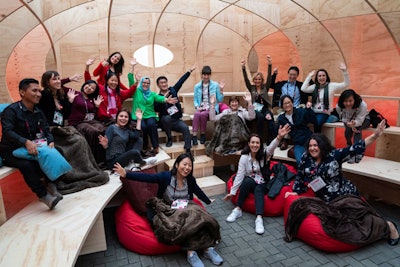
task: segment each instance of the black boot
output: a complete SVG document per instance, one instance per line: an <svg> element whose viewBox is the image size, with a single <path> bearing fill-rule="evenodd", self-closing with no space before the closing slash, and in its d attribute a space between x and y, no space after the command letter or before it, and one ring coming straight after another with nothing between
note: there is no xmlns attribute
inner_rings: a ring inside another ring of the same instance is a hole
<svg viewBox="0 0 400 267"><path fill-rule="evenodd" d="M197 136L193 136L192 141L193 145L198 145L198 143Z"/></svg>
<svg viewBox="0 0 400 267"><path fill-rule="evenodd" d="M172 138L168 138L167 140L166 147L171 147L172 145Z"/></svg>
<svg viewBox="0 0 400 267"><path fill-rule="evenodd" d="M206 142L206 138L205 134L201 134L200 137L200 143L203 144Z"/></svg>

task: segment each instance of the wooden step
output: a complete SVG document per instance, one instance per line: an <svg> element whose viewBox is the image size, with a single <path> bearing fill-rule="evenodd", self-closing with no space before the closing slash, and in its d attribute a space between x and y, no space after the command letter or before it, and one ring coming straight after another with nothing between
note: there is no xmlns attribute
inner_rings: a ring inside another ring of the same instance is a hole
<svg viewBox="0 0 400 267"><path fill-rule="evenodd" d="M206 194L208 197L224 194L226 193L226 185L224 181L217 176L213 175L205 177L197 178L196 177L196 181L199 186Z"/></svg>
<svg viewBox="0 0 400 267"><path fill-rule="evenodd" d="M166 147L166 144L160 144L160 147L172 158L177 158L180 154L185 152L184 146L184 142L182 141L178 142L173 142L173 145L170 147ZM193 146L191 149L192 154L195 156L205 155L205 150L206 148L204 144L200 144L196 146Z"/></svg>
<svg viewBox="0 0 400 267"><path fill-rule="evenodd" d="M196 156L195 159L193 172L193 176L195 177L199 177L212 176L213 174L214 160L211 158L205 155L200 155L202 156ZM165 162L165 167L167 170L171 170L176 159L172 159Z"/></svg>
<svg viewBox="0 0 400 267"><path fill-rule="evenodd" d="M171 135L173 142L176 142L183 141L183 134L179 132L173 131L171 131ZM162 143L166 143L167 141L167 137L165 131L161 130L163 129L158 128L158 132L159 142ZM189 130L191 134L192 128L192 126L189 126Z"/></svg>

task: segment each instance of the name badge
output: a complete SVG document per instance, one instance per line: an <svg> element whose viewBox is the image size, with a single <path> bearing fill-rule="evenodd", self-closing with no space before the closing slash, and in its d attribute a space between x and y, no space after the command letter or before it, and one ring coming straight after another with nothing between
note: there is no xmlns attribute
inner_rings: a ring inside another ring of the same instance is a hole
<svg viewBox="0 0 400 267"><path fill-rule="evenodd" d="M255 110L256 111L261 112L264 106L261 104L257 102L255 102L254 101L253 106Z"/></svg>
<svg viewBox="0 0 400 267"><path fill-rule="evenodd" d="M86 113L84 120L85 121L92 121L94 118L95 114L93 113Z"/></svg>
<svg viewBox="0 0 400 267"><path fill-rule="evenodd" d="M63 121L63 116L61 112L57 111L55 111L54 114L53 119L53 123L60 125L62 125Z"/></svg>
<svg viewBox="0 0 400 267"><path fill-rule="evenodd" d="M176 199L176 201L175 199L171 205L171 208L174 209L182 209L186 208L189 202L189 200L187 199Z"/></svg>
<svg viewBox="0 0 400 267"><path fill-rule="evenodd" d="M314 192L316 192L322 188L326 186L326 184L321 177L319 177L315 179L309 183L309 185Z"/></svg>
<svg viewBox="0 0 400 267"><path fill-rule="evenodd" d="M170 107L167 109L168 114L171 116L178 112L178 108L174 105Z"/></svg>
<svg viewBox="0 0 400 267"><path fill-rule="evenodd" d="M37 139L34 139L33 142L38 146L46 146L48 145L47 140L46 138L41 138Z"/></svg>
<svg viewBox="0 0 400 267"><path fill-rule="evenodd" d="M261 184L265 183L265 181L263 177L261 177L263 176L259 174L255 174L254 179L257 184Z"/></svg>

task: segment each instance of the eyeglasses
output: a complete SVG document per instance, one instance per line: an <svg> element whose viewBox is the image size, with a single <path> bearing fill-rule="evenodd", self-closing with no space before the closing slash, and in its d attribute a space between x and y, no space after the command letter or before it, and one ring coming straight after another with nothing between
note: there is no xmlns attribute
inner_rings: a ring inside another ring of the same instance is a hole
<svg viewBox="0 0 400 267"><path fill-rule="evenodd" d="M142 82L142 84L151 84L148 82Z"/></svg>

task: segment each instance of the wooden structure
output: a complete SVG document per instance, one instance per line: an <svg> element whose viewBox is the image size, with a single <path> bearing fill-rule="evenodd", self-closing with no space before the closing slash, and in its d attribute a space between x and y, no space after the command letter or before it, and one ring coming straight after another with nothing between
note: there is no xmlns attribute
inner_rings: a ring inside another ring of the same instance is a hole
<svg viewBox="0 0 400 267"><path fill-rule="evenodd" d="M210 65L213 71L212 78L216 80L225 79L227 91L245 91L240 64L241 59L248 59L248 69L252 74L258 70L266 73L266 54L272 55L273 67L279 67L278 80L286 79L288 66L297 65L301 69L300 80L312 69L326 68L333 81L340 81L342 77L338 66L340 62L346 62L350 72L351 88L364 95L398 96L400 49L400 5L398 1L378 0L318 0L314 1L298 0L194 0L190 1L176 0L35 0L31 1L13 0L1 0L0 15L1 48L0 53L0 104L19 99L17 87L20 79L27 77L40 78L45 70L58 70L63 77L83 72L86 60L93 55L98 58L94 65L114 51L120 51L126 60L122 82L127 83L126 75L129 70L129 62L134 52L143 46L157 44L167 48L173 53L173 59L168 65L156 68L140 65L136 68L144 75L149 75L153 82L159 75L166 75L173 84L192 64L197 64L198 68L184 85L181 92L191 92L195 83L200 79L200 70L203 65ZM398 102L382 103L378 99L371 103L379 110L385 110L385 114L394 126ZM155 58L151 50L148 58L151 62ZM78 90L81 84L72 84ZM151 89L156 90L154 81Z"/></svg>

